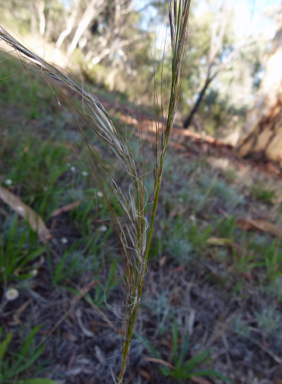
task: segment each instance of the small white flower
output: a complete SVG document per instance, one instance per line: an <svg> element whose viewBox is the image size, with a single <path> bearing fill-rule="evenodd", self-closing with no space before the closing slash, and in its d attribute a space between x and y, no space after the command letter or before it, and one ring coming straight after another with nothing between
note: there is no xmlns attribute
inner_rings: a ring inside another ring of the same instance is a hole
<svg viewBox="0 0 282 384"><path fill-rule="evenodd" d="M8 186L11 185L12 185L12 180L10 179L6 179L4 183Z"/></svg>
<svg viewBox="0 0 282 384"><path fill-rule="evenodd" d="M21 206L17 206L16 208L18 212L24 212L24 208Z"/></svg>
<svg viewBox="0 0 282 384"><path fill-rule="evenodd" d="M103 225L101 226L100 226L98 230L102 232L106 232L107 230L107 226Z"/></svg>
<svg viewBox="0 0 282 384"><path fill-rule="evenodd" d="M103 193L99 191L98 193L97 191L97 196L101 198L102 196L103 198Z"/></svg>
<svg viewBox="0 0 282 384"><path fill-rule="evenodd" d="M62 237L61 240L62 245L63 244L67 244L68 243L68 239L66 237Z"/></svg>
<svg viewBox="0 0 282 384"><path fill-rule="evenodd" d="M196 219L194 215L191 215L190 217L191 221L196 222Z"/></svg>
<svg viewBox="0 0 282 384"><path fill-rule="evenodd" d="M16 299L19 295L19 291L18 290L14 288L12 288L8 289L5 293L5 297L8 301L12 301Z"/></svg>
<svg viewBox="0 0 282 384"><path fill-rule="evenodd" d="M88 172L84 171L82 172L82 176L86 177L87 175L88 177Z"/></svg>
<svg viewBox="0 0 282 384"><path fill-rule="evenodd" d="M35 276L38 274L38 270L36 269L35 269L31 271L31 273L34 277Z"/></svg>
<svg viewBox="0 0 282 384"><path fill-rule="evenodd" d="M70 169L71 172L75 172L76 168L73 166L71 166Z"/></svg>
<svg viewBox="0 0 282 384"><path fill-rule="evenodd" d="M183 203L183 198L179 198L178 201L181 203Z"/></svg>

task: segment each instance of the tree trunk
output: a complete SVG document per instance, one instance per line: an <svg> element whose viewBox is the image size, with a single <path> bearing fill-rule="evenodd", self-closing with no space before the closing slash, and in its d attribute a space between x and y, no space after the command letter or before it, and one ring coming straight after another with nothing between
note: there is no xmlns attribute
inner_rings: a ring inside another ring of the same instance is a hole
<svg viewBox="0 0 282 384"><path fill-rule="evenodd" d="M215 65L217 57L222 47L225 34L228 23L229 12L227 6L227 0L223 0L222 8L221 8L219 16L216 21L212 26L211 32L210 49L206 79L204 86L200 92L196 102L194 106L189 115L183 124L183 128L187 129L192 122L194 115L198 109L201 102L209 85L218 74L219 73L226 68L240 50L243 47L244 43L239 44L239 46L231 51L226 58L226 59L215 71L214 69L212 74L212 69Z"/></svg>
<svg viewBox="0 0 282 384"><path fill-rule="evenodd" d="M77 1L75 1L73 7L72 11L67 21L65 30L63 30L59 36L59 37L56 42L56 49L60 49L65 39L72 31L76 16L77 16L78 8Z"/></svg>
<svg viewBox="0 0 282 384"><path fill-rule="evenodd" d="M46 21L44 12L45 8L45 4L44 0L42 0L37 3L37 8L39 20L39 31L41 36L44 36L45 32L46 25Z"/></svg>
<svg viewBox="0 0 282 384"><path fill-rule="evenodd" d="M74 51L80 39L88 27L88 26L93 19L100 13L105 5L105 3L103 6L103 0L91 0L82 16L75 33L72 41L68 49L68 56L70 57Z"/></svg>
<svg viewBox="0 0 282 384"><path fill-rule="evenodd" d="M212 80L212 78L208 77L207 78L203 87L199 94L196 102L189 115L183 124L183 128L187 129L191 124L193 119L194 115L198 109L201 102L209 85Z"/></svg>
<svg viewBox="0 0 282 384"><path fill-rule="evenodd" d="M278 161L282 161L282 7L277 22L276 34L274 39L271 53L266 66L266 72L257 96L254 106L250 112L245 125L242 136L237 146L237 151L240 156L251 156L257 158Z"/></svg>

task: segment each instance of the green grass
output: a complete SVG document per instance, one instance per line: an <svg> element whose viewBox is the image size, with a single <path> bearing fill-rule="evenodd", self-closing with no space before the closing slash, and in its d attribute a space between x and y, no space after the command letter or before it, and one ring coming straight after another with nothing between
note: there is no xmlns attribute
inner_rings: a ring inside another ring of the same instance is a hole
<svg viewBox="0 0 282 384"><path fill-rule="evenodd" d="M255 315L259 328L263 331L274 336L276 332L279 333L281 332L281 319L281 315L275 308L271 307L264 307L266 308L262 308L259 312L258 310Z"/></svg>
<svg viewBox="0 0 282 384"><path fill-rule="evenodd" d="M0 69L0 77L1 81L0 86L1 91L0 94L0 102L3 107L8 107L14 110L14 113L19 113L19 108L20 106L21 121L26 120L28 121L40 119L41 120L48 119L48 112L52 112L52 119L54 119L54 110L50 109L49 104L53 99L52 93L45 87L42 87L38 80L37 76L25 71L21 63L7 55L5 55L5 62L1 62ZM5 108L3 108L4 114L5 117Z"/></svg>
<svg viewBox="0 0 282 384"><path fill-rule="evenodd" d="M253 184L250 189L251 194L257 199L267 204L271 204L271 206L274 202L276 197L277 197L276 192L275 190L268 188L267 188L261 183L256 183L258 184Z"/></svg>
<svg viewBox="0 0 282 384"><path fill-rule="evenodd" d="M217 371L212 369L200 369L198 368L210 360L210 350L204 351L192 357L187 362L186 358L189 348L189 343L187 333L183 336L181 344L179 342L179 336L180 338L178 327L176 322L174 319L172 327L172 344L173 364L166 364L161 355L148 340L141 338L141 340L155 358L159 360L160 365L159 369L163 376L170 377L176 381L182 383L193 377L217 377L221 379L225 382L233 382Z"/></svg>
<svg viewBox="0 0 282 384"><path fill-rule="evenodd" d="M115 263L113 262L114 263L110 264L110 268L107 275L106 280L104 284L101 284L101 282L98 282L98 283L94 290L94 294L93 295L87 294L86 299L90 304L94 304L99 307L104 308L105 308L106 305L108 300L110 291L116 287L117 287L119 283L120 283L116 273L117 273L117 267Z"/></svg>
<svg viewBox="0 0 282 384"><path fill-rule="evenodd" d="M67 184L72 183L72 176L67 166L67 160L71 155L73 151L63 145L57 145L51 138L47 141L43 141L41 137L36 136L27 130L25 132L9 133L5 140L5 146L0 148L1 156L1 167L5 175L6 180L10 180L11 185L21 189L22 200L28 205L33 207L38 214L48 219L51 213L57 208L63 193ZM57 181L65 175L65 180ZM23 138L19 141L19 135L23 135Z"/></svg>
<svg viewBox="0 0 282 384"><path fill-rule="evenodd" d="M22 293L28 287L35 285L40 279L32 273L37 267L39 258L43 256L44 264L39 273L45 276L50 292L66 292L76 295L78 286L83 286L85 277L91 275L98 283L86 296L87 305L92 304L106 310L106 303L121 284L118 274L119 246L113 233L113 225L109 219L109 211L99 185L95 184L88 164L89 158L78 134L70 124L71 116L65 109L59 111L49 106L57 103L41 81L32 76L30 81L25 80L31 75L22 73L11 79L1 82L0 102L6 107L1 120L0 149L1 183L42 216L48 228L52 227L54 244L46 247L39 243L36 233L6 205L0 203L0 224L3 230L0 236L0 279L5 289L16 287ZM246 287L251 284L254 291L262 290L265 294L281 303L282 253L281 241L270 235L240 230L235 224L238 215L245 215L248 208L247 193L251 189L246 185L239 187L233 183L234 173L220 176L210 166L204 157L189 161L180 158L170 151L168 159L164 166L164 189L160 196L161 206L158 213L156 231L150 253L150 257L154 271L158 271L160 260L165 257L167 265L175 267L181 264L185 268L185 279L189 280L188 269L196 264L206 282L219 289L223 288L235 299L245 299L249 294ZM175 323L171 321L169 311L175 309L171 303L169 290L163 290L158 297L152 297L144 302L144 308L149 310L154 320L154 333L164 337L172 329L172 344L173 368L161 367L161 373L177 381L181 381L193 375L212 376L211 371L202 371L200 366L208 356L207 352L192 357L187 345L188 341L186 334L181 335ZM13 340L8 327L3 333L1 347L7 355L6 363L2 363L2 375L10 375L15 364L19 367L26 366L19 374L24 378L35 372L36 342L27 354L25 347L26 337L21 336L13 355L9 349ZM275 333L280 317L274 306L265 310L258 310L254 315L260 330L268 334ZM257 209L261 202L275 206L275 191L258 185L251 188ZM112 168L119 179L123 181L121 172L103 144L98 147L106 160L106 165ZM81 204L69 212L60 215L55 219L50 216L56 209L79 200ZM251 333L243 317L236 320L235 327L239 335ZM211 245L208 241L211 237L229 240L240 248L233 247L226 243ZM12 59L12 69L1 65L1 78L19 68ZM122 212L116 199L109 197L109 203L119 217ZM151 204L152 176L146 184ZM212 274L205 266L215 265L220 272ZM162 359L162 353L152 349L151 354ZM251 282L245 279L247 272L252 278ZM92 143L97 146L97 138L93 137ZM101 231L102 225L107 227L105 232ZM128 190L128 180L123 187ZM134 148L138 155L138 146ZM61 336L58 332L58 344Z"/></svg>
<svg viewBox="0 0 282 384"><path fill-rule="evenodd" d="M28 225L20 224L17 215L13 215L2 224L2 232L0 235L0 281L6 285L12 282L18 282L24 279L30 279L34 276L33 271L33 261L38 257L44 253L45 247L39 244L36 235Z"/></svg>
<svg viewBox="0 0 282 384"><path fill-rule="evenodd" d="M11 345L13 337L13 333L8 333L3 339L2 335L4 329L0 328L0 382L4 384L7 383L18 383L22 381L20 381L21 375L28 371L31 367L35 368L35 363L38 359L42 353L45 347L45 344L36 344L35 337L38 331L39 327L38 326L33 329L25 339L20 341L20 344L16 347L12 347ZM23 383L27 383L24 380Z"/></svg>

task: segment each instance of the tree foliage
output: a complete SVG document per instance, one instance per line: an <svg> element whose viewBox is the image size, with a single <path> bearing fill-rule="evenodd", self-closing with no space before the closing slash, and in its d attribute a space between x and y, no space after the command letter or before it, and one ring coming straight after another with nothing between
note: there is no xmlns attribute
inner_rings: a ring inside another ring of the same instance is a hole
<svg viewBox="0 0 282 384"><path fill-rule="evenodd" d="M54 47L54 59L60 66L66 63L79 65L81 72L87 80L109 89L125 93L129 99L136 100L136 94L143 103L152 105L156 94L160 94L162 81L169 79L171 58L168 52L163 52L161 41L168 41L167 27L168 23L167 12L169 3L164 0L159 1L149 0L137 4L132 0L13 0L0 6L0 21L8 30L11 25L13 30L22 36L30 34L39 36ZM190 39L188 45L182 91L180 97L180 117L179 122L189 115L196 128L211 133L215 133L224 127L231 131L237 124L242 124L246 116L246 111L249 107L259 86L268 47L268 40L263 36L246 36L243 43L235 28L235 15L234 10L227 1L197 1L192 2L190 24Z"/></svg>

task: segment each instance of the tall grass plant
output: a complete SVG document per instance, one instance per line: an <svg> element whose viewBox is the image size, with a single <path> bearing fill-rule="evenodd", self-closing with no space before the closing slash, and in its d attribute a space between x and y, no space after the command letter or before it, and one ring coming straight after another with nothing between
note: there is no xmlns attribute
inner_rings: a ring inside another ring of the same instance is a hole
<svg viewBox="0 0 282 384"><path fill-rule="evenodd" d="M134 325L141 298L154 228L165 158L172 131L173 123L180 95L185 57L188 28L189 9L191 0L169 0L169 25L171 44L171 76L169 88L163 83L162 95L155 94L156 101L159 106L160 116L165 117L165 123L158 119L155 126L153 147L154 157L154 183L152 209L151 214L147 215L148 210L147 195L145 184L144 145L141 138L139 154L135 156L129 144L127 137L121 128L110 115L95 95L84 86L77 82L65 71L47 62L19 42L4 29L0 26L0 37L18 56L26 70L35 70L44 78L54 94L58 104L63 100L69 105L90 154L90 164L95 181L103 195L112 217L113 226L119 240L122 257L120 269L125 291L124 312L124 323L122 361L117 383L122 384L126 368ZM126 189L116 181L113 174L98 153L93 149L85 127L85 123L89 126L105 145L129 180ZM114 195L123 213L122 217L117 214L109 198L109 192ZM79 95L80 105L73 96L74 93ZM167 89L169 94L167 107L165 93Z"/></svg>

